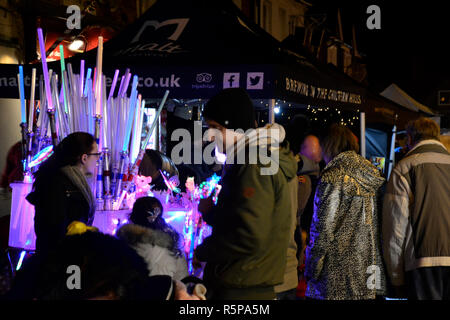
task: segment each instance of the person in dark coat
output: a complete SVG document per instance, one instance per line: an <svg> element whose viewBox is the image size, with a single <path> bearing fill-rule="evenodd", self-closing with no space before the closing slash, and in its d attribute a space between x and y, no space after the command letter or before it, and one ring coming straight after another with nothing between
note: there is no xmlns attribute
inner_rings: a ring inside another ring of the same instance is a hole
<svg viewBox="0 0 450 320"><path fill-rule="evenodd" d="M285 136L284 128L276 124L256 130L253 104L244 89L232 88L223 90L205 105L203 115L209 127L220 133L213 137L218 149L222 149L227 155L221 182L222 188L218 196L217 205L213 206L211 197L200 202L199 209L203 218L213 229L212 233L195 251L193 265L201 261L206 262L203 279L208 289L209 294L208 299L217 300L268 300L276 298L274 286L283 283L286 265L291 226L291 194L287 182L295 177L297 165L289 149L279 147ZM271 168L276 162L276 170L269 170L269 164L263 164L259 158L253 164L247 160L261 150L271 151ZM236 132L237 129L247 130L248 135ZM245 161L239 162L241 155Z"/></svg>
<svg viewBox="0 0 450 320"><path fill-rule="evenodd" d="M82 222L89 226L93 224L95 209L95 200L86 177L93 175L100 154L93 136L84 132L76 132L69 135L56 146L53 155L41 165L35 176L35 181L33 185L33 190L26 198L35 208L36 252L42 254L48 253L53 248L63 239L71 222L76 221Z"/></svg>

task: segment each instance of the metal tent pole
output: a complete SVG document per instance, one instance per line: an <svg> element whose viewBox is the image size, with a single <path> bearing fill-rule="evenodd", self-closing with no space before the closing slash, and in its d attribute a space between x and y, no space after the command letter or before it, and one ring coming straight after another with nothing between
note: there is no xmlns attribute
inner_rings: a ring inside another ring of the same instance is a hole
<svg viewBox="0 0 450 320"><path fill-rule="evenodd" d="M274 111L275 105L275 99L270 99L269 102L269 124L273 124L275 121L275 115Z"/></svg>
<svg viewBox="0 0 450 320"><path fill-rule="evenodd" d="M360 152L361 156L365 158L366 156L366 143L365 134L366 130L365 125L366 127L365 116L365 112L360 112Z"/></svg>
<svg viewBox="0 0 450 320"><path fill-rule="evenodd" d="M391 145L389 157L388 168L387 172L386 179L389 180L390 175L395 165L395 151L396 131L396 125L394 125L392 131Z"/></svg>

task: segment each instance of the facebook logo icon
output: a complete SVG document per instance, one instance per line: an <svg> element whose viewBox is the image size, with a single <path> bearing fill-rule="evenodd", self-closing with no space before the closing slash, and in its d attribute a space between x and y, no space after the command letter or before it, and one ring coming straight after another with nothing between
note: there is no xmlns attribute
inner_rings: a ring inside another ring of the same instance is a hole
<svg viewBox="0 0 450 320"><path fill-rule="evenodd" d="M224 89L229 88L238 88L239 86L240 77L240 73L224 73L223 83L223 87Z"/></svg>

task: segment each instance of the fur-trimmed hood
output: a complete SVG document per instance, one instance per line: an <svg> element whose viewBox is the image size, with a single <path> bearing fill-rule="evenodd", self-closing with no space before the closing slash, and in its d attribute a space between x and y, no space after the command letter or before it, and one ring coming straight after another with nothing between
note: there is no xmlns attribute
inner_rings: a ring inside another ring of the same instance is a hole
<svg viewBox="0 0 450 320"><path fill-rule="evenodd" d="M346 185L352 185L352 190L354 195L366 195L370 196L376 194L385 181L385 179L381 176L379 170L366 159L352 151L346 151L348 152L343 152L338 155L331 161L327 165L323 170L321 180L327 183L338 183L342 182Z"/></svg>
<svg viewBox="0 0 450 320"><path fill-rule="evenodd" d="M118 237L126 242L131 246L135 246L139 244L148 244L161 247L170 250L173 246L173 240L170 235L160 230L157 230L130 223L123 226L118 230L117 235Z"/></svg>

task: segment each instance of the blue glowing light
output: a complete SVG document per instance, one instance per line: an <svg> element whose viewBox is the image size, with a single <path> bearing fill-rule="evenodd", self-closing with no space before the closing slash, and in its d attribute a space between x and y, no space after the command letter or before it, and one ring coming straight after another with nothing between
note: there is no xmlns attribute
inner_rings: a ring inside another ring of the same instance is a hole
<svg viewBox="0 0 450 320"><path fill-rule="evenodd" d="M213 200L216 205L217 202L218 194L220 191L221 187L219 184L221 177L220 177L215 174L209 178L204 182L201 183L199 187L200 193L200 198L203 199L210 197L213 192L214 192L213 196Z"/></svg>
<svg viewBox="0 0 450 320"><path fill-rule="evenodd" d="M91 77L92 68L88 68L87 73L86 79L85 81L84 96L87 96L88 88L88 81Z"/></svg>
<svg viewBox="0 0 450 320"><path fill-rule="evenodd" d="M171 211L170 217L166 218L164 218L167 223L169 223L182 217L184 217L186 212L184 211Z"/></svg>
<svg viewBox="0 0 450 320"><path fill-rule="evenodd" d="M21 267L23 262L24 256L25 258L26 251L24 250L20 253L20 256L16 269L17 272Z"/></svg>

